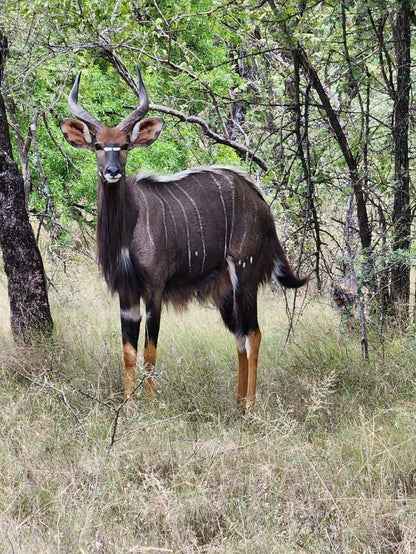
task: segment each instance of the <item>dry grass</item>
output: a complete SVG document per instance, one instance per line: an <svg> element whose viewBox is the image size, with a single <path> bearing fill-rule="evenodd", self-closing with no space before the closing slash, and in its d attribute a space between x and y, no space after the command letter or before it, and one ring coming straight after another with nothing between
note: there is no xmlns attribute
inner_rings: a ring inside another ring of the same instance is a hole
<svg viewBox="0 0 416 554"><path fill-rule="evenodd" d="M185 314L165 313L162 321L156 401L149 405L140 389L132 417L116 419L122 381L118 311L117 301L109 297L93 265L79 260L57 279L50 295L56 326L55 339L43 348L17 351L9 337L4 281L0 281L1 337L0 367L2 382L0 393L0 531L2 552L85 553L209 552L234 553L410 553L416 551L416 503L415 368L416 346L411 338L391 338L382 346L371 336L371 363L361 361L359 336L340 333L337 317L325 303L316 301L307 305L289 345L285 346L287 326L283 298L265 291L261 304L262 343L258 409L255 417L242 417L235 408L235 355L233 342L213 310L193 307Z"/></svg>

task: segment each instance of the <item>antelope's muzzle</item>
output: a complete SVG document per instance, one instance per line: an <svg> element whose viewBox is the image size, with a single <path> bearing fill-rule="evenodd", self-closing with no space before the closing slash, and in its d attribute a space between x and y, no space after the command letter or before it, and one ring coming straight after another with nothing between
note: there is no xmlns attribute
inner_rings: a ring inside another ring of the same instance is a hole
<svg viewBox="0 0 416 554"><path fill-rule="evenodd" d="M120 153L120 148L110 147L105 147L104 149L106 152L106 165L104 173L104 177L108 183L117 183L123 175L123 171L120 165Z"/></svg>

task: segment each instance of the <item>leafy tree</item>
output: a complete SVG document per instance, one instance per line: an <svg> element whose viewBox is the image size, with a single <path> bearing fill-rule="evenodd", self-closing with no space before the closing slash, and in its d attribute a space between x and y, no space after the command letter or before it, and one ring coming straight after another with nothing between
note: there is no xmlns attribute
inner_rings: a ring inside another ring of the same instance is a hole
<svg viewBox="0 0 416 554"><path fill-rule="evenodd" d="M14 62L7 75L16 102L15 125L23 140L37 116L27 164L32 186L30 209L43 214L43 223L53 229L60 222L59 239L67 239L61 228L71 229L71 220L92 225L95 207L94 164L80 153L70 153L62 143L57 126L58 120L67 115L66 95L78 69L83 69L82 103L101 120L109 123L120 120L136 102L133 66L139 63L155 109L165 117L164 139L150 150L130 157L130 170L175 171L192 165L218 163L240 164L260 181L281 225L287 249L300 252L299 262L314 268L319 290L344 273L357 273L359 285L367 284L382 311L398 317L397 306L404 306L401 316L406 323L412 255L411 227L413 210L412 170L409 160L414 155L411 91L414 69L412 51L413 3L405 0L320 2L314 0L275 2L185 0L180 6L163 0L121 0L117 2L36 0L7 6L6 24L15 29L11 49Z"/></svg>

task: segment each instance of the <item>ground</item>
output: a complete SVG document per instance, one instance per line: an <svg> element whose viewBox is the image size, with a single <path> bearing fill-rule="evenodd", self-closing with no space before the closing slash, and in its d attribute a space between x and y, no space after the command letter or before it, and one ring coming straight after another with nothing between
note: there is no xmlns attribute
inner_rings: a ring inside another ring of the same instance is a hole
<svg viewBox="0 0 416 554"><path fill-rule="evenodd" d="M54 271L50 297L56 328L53 340L27 350L16 349L8 329L5 275L0 276L0 367L2 382L0 393L0 532L3 552L61 552L134 553L157 552L286 553L415 552L416 528L415 344L412 336L390 336L382 342L374 329L369 332L370 362L361 361L360 335L343 329L328 297L298 296L294 333L286 345L288 322L283 293L263 290L260 303L260 322L263 338L260 356L257 413L244 417L235 406L236 360L235 345L215 310L194 305L182 314L163 312L155 400L149 404L140 388L130 417L118 416L122 387L122 359L117 300L110 297L93 263L82 258L66 263L66 271Z"/></svg>

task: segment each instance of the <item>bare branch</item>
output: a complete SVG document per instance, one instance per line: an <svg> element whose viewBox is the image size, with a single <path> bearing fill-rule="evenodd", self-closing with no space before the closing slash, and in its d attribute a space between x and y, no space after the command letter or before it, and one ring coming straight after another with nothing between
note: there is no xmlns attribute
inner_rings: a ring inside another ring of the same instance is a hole
<svg viewBox="0 0 416 554"><path fill-rule="evenodd" d="M266 172L270 170L270 166L264 159L259 156L251 149L242 144L229 139L219 134L212 129L205 120L197 116L187 115L178 110L161 105L158 105L151 103L149 109L172 116L183 122L200 125L205 135L218 143L228 146L237 152L240 156L244 158L249 162L257 164L262 170ZM130 106L126 106L126 108L131 108Z"/></svg>

